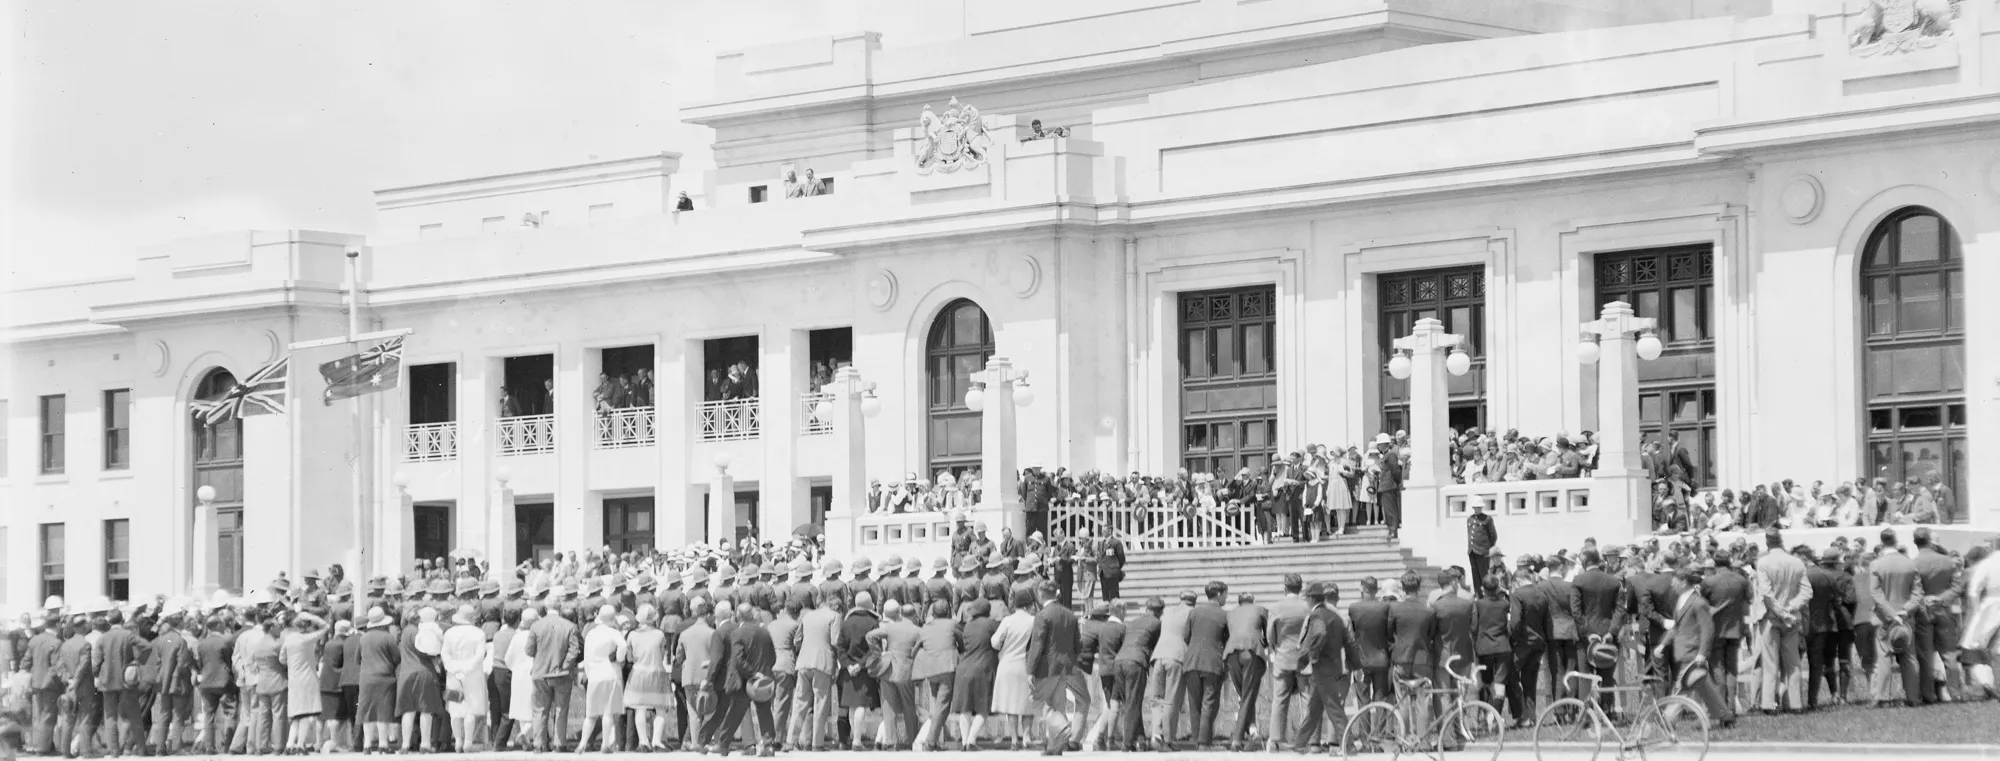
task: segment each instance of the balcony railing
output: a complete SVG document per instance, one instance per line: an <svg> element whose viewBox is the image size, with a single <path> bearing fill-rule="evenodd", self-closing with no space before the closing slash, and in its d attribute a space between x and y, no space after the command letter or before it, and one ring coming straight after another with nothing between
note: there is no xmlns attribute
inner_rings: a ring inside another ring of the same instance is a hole
<svg viewBox="0 0 2000 761"><path fill-rule="evenodd" d="M595 414L596 426L595 446L599 449L618 449L654 446L656 437L655 426L655 408L649 406L609 410Z"/></svg>
<svg viewBox="0 0 2000 761"><path fill-rule="evenodd" d="M829 434L833 432L835 394L822 392L801 394L801 436Z"/></svg>
<svg viewBox="0 0 2000 761"><path fill-rule="evenodd" d="M408 425L405 430L403 461L412 462L445 461L457 459L458 441L456 421L430 424Z"/></svg>
<svg viewBox="0 0 2000 761"><path fill-rule="evenodd" d="M1107 536L1116 529L1129 551L1177 550L1251 545L1258 542L1254 512L1246 509L1215 507L1199 507L1183 502L1164 503L1155 501L1124 503L1086 499L1052 505L1049 514L1049 530L1073 536L1086 529L1094 536Z"/></svg>
<svg viewBox="0 0 2000 761"><path fill-rule="evenodd" d="M502 418L498 421L496 442L500 456L524 455L553 452L555 448L555 421L553 415L534 415Z"/></svg>
<svg viewBox="0 0 2000 761"><path fill-rule="evenodd" d="M758 398L739 399L709 402L701 404L701 441L711 441L744 440L758 437L760 432L760 407Z"/></svg>

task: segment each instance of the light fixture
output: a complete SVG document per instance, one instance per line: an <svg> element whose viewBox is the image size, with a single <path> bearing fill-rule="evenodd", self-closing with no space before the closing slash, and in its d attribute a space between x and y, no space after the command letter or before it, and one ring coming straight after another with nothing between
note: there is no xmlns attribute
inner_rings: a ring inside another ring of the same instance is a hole
<svg viewBox="0 0 2000 761"><path fill-rule="evenodd" d="M1387 363L1389 374L1394 378L1400 380L1408 379L1411 374L1411 361L1408 356L1399 351Z"/></svg>
<svg viewBox="0 0 2000 761"><path fill-rule="evenodd" d="M412 480L408 473L399 471L392 476L392 483L399 489L406 489Z"/></svg>
<svg viewBox="0 0 2000 761"><path fill-rule="evenodd" d="M866 418L874 418L881 412L881 404L872 387L865 392L860 401L861 414Z"/></svg>
<svg viewBox="0 0 2000 761"><path fill-rule="evenodd" d="M1636 352L1640 358L1649 361L1657 359L1663 351L1663 344L1654 331L1647 331L1641 335L1636 344Z"/></svg>
<svg viewBox="0 0 2000 761"><path fill-rule="evenodd" d="M1580 364L1591 365L1599 361L1601 354L1600 348L1594 336L1587 334L1580 340L1577 349L1577 357Z"/></svg>
<svg viewBox="0 0 2000 761"><path fill-rule="evenodd" d="M1033 403L1035 396L1034 392L1024 377L1016 381L1013 393L1013 401L1019 407L1029 407Z"/></svg>
<svg viewBox="0 0 2000 761"><path fill-rule="evenodd" d="M810 412L815 419L824 421L830 419L833 413L833 407L830 400L823 397L815 400L810 406Z"/></svg>
<svg viewBox="0 0 2000 761"><path fill-rule="evenodd" d="M712 462L717 469L726 470L731 464L733 460L733 456L727 450L716 452L712 458Z"/></svg>
<svg viewBox="0 0 2000 761"><path fill-rule="evenodd" d="M205 503L210 503L214 501L216 497L216 492L213 486L209 485L202 485L197 489L196 494L198 501Z"/></svg>
<svg viewBox="0 0 2000 761"><path fill-rule="evenodd" d="M1469 355L1460 347L1454 347L1453 351L1448 355L1446 362L1446 369L1452 376L1463 376L1469 371L1471 363Z"/></svg>
<svg viewBox="0 0 2000 761"><path fill-rule="evenodd" d="M511 479L512 475L511 470L504 466L500 466L494 470L493 476L497 483L504 488Z"/></svg>
<svg viewBox="0 0 2000 761"><path fill-rule="evenodd" d="M983 384L974 384L968 390L965 395L964 400L966 407L972 411L977 412L983 411Z"/></svg>

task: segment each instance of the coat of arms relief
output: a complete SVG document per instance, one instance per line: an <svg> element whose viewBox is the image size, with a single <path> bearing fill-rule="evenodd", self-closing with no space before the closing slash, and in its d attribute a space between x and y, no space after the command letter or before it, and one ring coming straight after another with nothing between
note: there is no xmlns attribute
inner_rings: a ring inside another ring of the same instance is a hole
<svg viewBox="0 0 2000 761"><path fill-rule="evenodd" d="M915 154L918 173L924 175L939 172L949 173L977 168L985 163L992 143L977 109L968 104L962 105L953 97L944 113L936 115L927 104L920 116Z"/></svg>
<svg viewBox="0 0 2000 761"><path fill-rule="evenodd" d="M1960 0L1868 0L1857 18L1857 24L1850 36L1850 48L1855 55L1864 57L1902 53L1933 47L1942 40L1951 37L1959 18Z"/></svg>

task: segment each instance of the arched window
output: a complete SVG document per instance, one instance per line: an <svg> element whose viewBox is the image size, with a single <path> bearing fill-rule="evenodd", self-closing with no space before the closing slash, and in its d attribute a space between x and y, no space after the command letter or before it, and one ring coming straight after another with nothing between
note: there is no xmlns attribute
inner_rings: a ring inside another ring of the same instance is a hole
<svg viewBox="0 0 2000 761"><path fill-rule="evenodd" d="M211 426L198 418L193 418L192 427L193 474L190 499L194 500L193 492L205 485L213 487L215 495L212 525L216 542L216 569L214 578L218 588L239 591L243 589L244 565L243 465L244 439L242 420L231 420ZM216 368L207 374L196 388L195 399L214 400L222 398L237 382L227 369Z"/></svg>
<svg viewBox="0 0 2000 761"><path fill-rule="evenodd" d="M1940 523L1965 519L1962 503L1968 462L1965 398L1965 282L1960 242L1948 223L1933 211L1912 206L1889 217L1870 236L1860 269L1860 295L1866 322L1862 349L1870 468L1876 478L1925 486L1938 501Z"/></svg>
<svg viewBox="0 0 2000 761"><path fill-rule="evenodd" d="M977 467L981 457L983 428L981 413L970 410L963 399L971 386L973 374L982 370L994 352L994 342L990 325L983 310L971 301L962 299L946 305L933 322L927 339L928 421L927 479L944 469L956 474Z"/></svg>

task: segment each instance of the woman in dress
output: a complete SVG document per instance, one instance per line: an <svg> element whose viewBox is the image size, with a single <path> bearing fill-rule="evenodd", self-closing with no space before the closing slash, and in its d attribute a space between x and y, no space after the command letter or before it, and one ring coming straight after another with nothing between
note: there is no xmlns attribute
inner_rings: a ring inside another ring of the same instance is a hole
<svg viewBox="0 0 2000 761"><path fill-rule="evenodd" d="M300 612L292 619L281 642L284 673L294 676L287 681L286 704L289 721L287 753L302 753L312 747L307 741L321 713L319 669L320 649L328 629L323 620L309 613Z"/></svg>
<svg viewBox="0 0 2000 761"><path fill-rule="evenodd" d="M355 720L362 726L363 752L384 752L389 750L396 714L396 688L401 654L396 637L391 630L392 620L380 606L370 609L359 648L360 666L358 700Z"/></svg>
<svg viewBox="0 0 2000 761"><path fill-rule="evenodd" d="M672 684L667 668L667 634L658 627L659 613L652 604L642 604L637 613L637 628L626 637L632 666L624 695L625 706L635 712L633 723L640 752L654 752L663 748Z"/></svg>
<svg viewBox="0 0 2000 761"><path fill-rule="evenodd" d="M617 723L623 712L622 663L627 659L625 635L618 626L616 610L612 605L599 606L595 626L591 627L585 638L582 667L587 686L585 697L586 719L577 748L579 754L588 747L594 725L601 725L602 735L599 748L606 753L614 752L617 739Z"/></svg>
<svg viewBox="0 0 2000 761"><path fill-rule="evenodd" d="M358 749L359 743L346 743L346 724L352 720L354 705L347 695L342 684L344 675L350 671L359 674L348 662L348 653L354 649L349 642L358 645L358 639L349 620L341 619L334 622L330 638L322 644L318 669L318 680L321 702L320 726L322 735L319 742L321 753L332 753L343 743Z"/></svg>
<svg viewBox="0 0 2000 761"><path fill-rule="evenodd" d="M990 617L991 607L985 599L973 599L964 605L968 619L956 625L955 637L958 656L951 695L951 711L964 750L977 750L977 743L987 715L991 713L995 674L999 656L992 643L999 624Z"/></svg>
<svg viewBox="0 0 2000 761"><path fill-rule="evenodd" d="M1354 504L1352 492L1349 485L1353 477L1353 466L1347 458L1342 457L1332 460L1329 464L1330 469L1323 490L1324 494L1323 499L1329 518L1334 536L1345 535Z"/></svg>
<svg viewBox="0 0 2000 761"><path fill-rule="evenodd" d="M838 678L842 708L849 712L851 736L857 749L867 744L864 738L868 737L866 719L869 711L880 708L879 686L875 677L863 665L870 651L866 636L880 625L872 594L858 590L855 594L853 606L843 618L835 646L842 668Z"/></svg>
<svg viewBox="0 0 2000 761"><path fill-rule="evenodd" d="M525 741L534 725L534 700L533 657L528 654L528 646L532 638L530 630L539 617L537 609L530 607L521 610L516 634L509 642L507 651L503 656L515 676L510 686L509 717L523 737L522 747L527 746Z"/></svg>
<svg viewBox="0 0 2000 761"><path fill-rule="evenodd" d="M1013 612L1000 622L991 639L992 646L999 654L993 689L992 708L995 713L1009 717L1005 731L1010 732L1013 738L1012 750L1024 750L1028 748L1035 709L1027 663L1027 648L1034 625L1034 615L1027 610L1035 604L1034 594L1023 586L1013 589L1011 599Z"/></svg>
<svg viewBox="0 0 2000 761"><path fill-rule="evenodd" d="M471 605L460 605L453 615L453 627L444 634L441 658L446 680L447 711L450 717L453 742L459 753L470 752L475 737L480 736L483 721L488 711L486 668L488 661L488 647L483 630L477 624L477 612Z"/></svg>
<svg viewBox="0 0 2000 761"><path fill-rule="evenodd" d="M404 752L415 750L420 728L423 753L432 753L435 749L435 717L445 712L439 678L440 667L438 658L443 646L442 631L436 622L436 609L426 606L416 609L418 622L404 627L400 637L395 708L400 714Z"/></svg>

